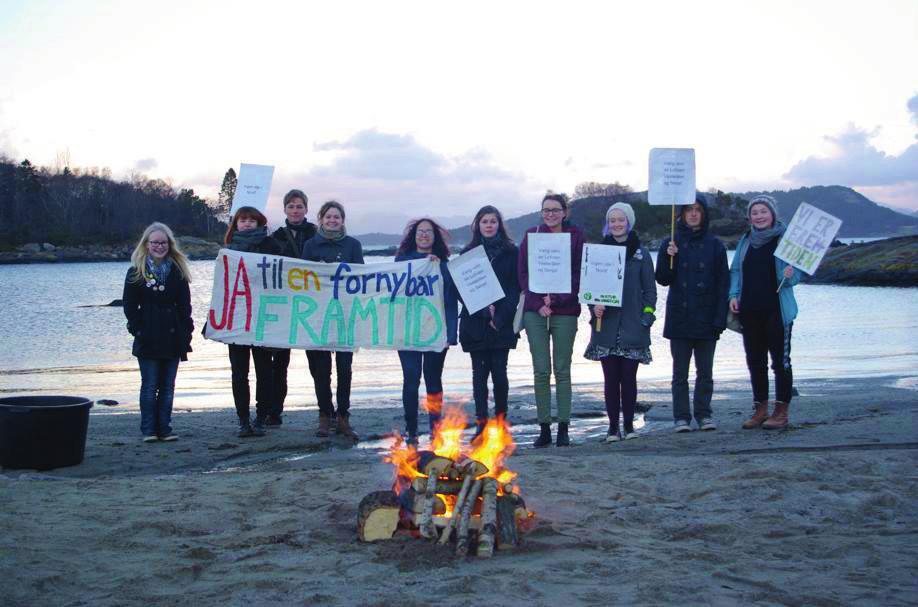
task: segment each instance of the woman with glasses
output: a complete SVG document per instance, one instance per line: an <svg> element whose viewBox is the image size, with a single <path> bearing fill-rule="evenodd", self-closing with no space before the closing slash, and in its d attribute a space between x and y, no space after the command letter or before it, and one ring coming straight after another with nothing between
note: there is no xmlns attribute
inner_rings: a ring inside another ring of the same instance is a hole
<svg viewBox="0 0 918 607"><path fill-rule="evenodd" d="M448 347L456 344L457 324L457 300L448 269L449 250L446 244L447 232L432 219L424 218L409 222L394 261L404 261L428 258L439 263L443 279L442 287L444 295L447 347L440 352L398 351L403 374L403 387L402 396L407 435L406 444L418 446L418 420L420 379L423 374L426 393L426 406L430 430L433 431L441 413L443 401L442 372Z"/></svg>
<svg viewBox="0 0 918 607"><path fill-rule="evenodd" d="M518 265L519 284L524 294L523 325L527 333L534 371L534 385L540 434L533 445L538 448L552 445L551 422L551 376L553 371L555 378L558 426L556 446L569 446L568 426L570 421L572 392L570 369L578 318L581 310L578 298L581 258L584 241L583 232L576 226L564 221L568 205L566 196L559 194L547 194L541 202L542 223L528 230L521 243ZM569 292L552 294L531 292L529 288L528 261L528 236L533 233L540 234L570 233L571 287Z"/></svg>
<svg viewBox="0 0 918 607"><path fill-rule="evenodd" d="M127 329L134 339L132 353L138 360L141 376L140 400L141 432L144 442L175 441L179 437L172 431L171 420L175 380L180 360L187 360L187 353L192 351L191 342L194 326L191 314L190 282L191 277L186 256L181 252L169 227L157 221L146 228L131 257L132 265L127 272L123 293L123 308L127 321Z"/></svg>

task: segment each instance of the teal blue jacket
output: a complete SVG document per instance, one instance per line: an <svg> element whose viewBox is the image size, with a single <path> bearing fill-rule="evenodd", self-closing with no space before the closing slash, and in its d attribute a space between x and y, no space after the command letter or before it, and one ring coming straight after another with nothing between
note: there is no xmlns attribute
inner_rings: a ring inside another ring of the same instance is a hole
<svg viewBox="0 0 918 607"><path fill-rule="evenodd" d="M798 308L792 288L801 281L802 273L799 269L793 268L793 273L791 277L784 280L779 292L779 302L784 326L791 324L797 316ZM741 299L743 274L742 269L743 260L749 245L748 232L741 237L737 245L730 269L730 282L729 299ZM780 285L785 268L790 265L775 256L776 276ZM740 300L740 309L743 304Z"/></svg>

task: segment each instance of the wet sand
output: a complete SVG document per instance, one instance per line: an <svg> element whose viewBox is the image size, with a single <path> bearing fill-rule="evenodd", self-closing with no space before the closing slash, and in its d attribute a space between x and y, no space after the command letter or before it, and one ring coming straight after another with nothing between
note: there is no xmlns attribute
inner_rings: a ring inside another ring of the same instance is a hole
<svg viewBox="0 0 918 607"><path fill-rule="evenodd" d="M356 540L356 506L365 493L390 486L391 468L379 460L387 442L382 435L402 425L400 410L363 408L353 411L354 426L367 438L358 446L313 437L315 411L293 411L265 438L236 439L233 410L175 411L176 443L140 444L137 414L128 406L94 410L83 465L46 472L3 470L0 477L0 575L4 605L425 605L602 605L615 604L908 605L918 603L918 392L913 379L876 378L800 382L789 431L741 431L750 404L746 382L718 383L714 406L719 431L673 435L666 384L640 385L640 400L649 408L639 440L609 445L598 442L605 429L600 386L579 387L575 399L575 447L537 450L528 447L536 427L530 394L521 389L511 398L511 417L520 447L511 459L528 506L537 513L536 523L516 552L498 552L492 560L455 561L450 550L411 539L364 545Z"/></svg>

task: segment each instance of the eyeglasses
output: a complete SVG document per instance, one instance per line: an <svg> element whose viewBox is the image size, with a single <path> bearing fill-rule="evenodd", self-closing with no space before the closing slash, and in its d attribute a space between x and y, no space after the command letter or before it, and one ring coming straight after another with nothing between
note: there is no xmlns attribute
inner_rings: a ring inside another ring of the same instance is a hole
<svg viewBox="0 0 918 607"><path fill-rule="evenodd" d="M419 235L433 236L434 232L435 231L428 229L419 229L415 232Z"/></svg>
<svg viewBox="0 0 918 607"><path fill-rule="evenodd" d="M559 208L546 208L541 211L543 215L558 214L563 213L563 209Z"/></svg>
<svg viewBox="0 0 918 607"><path fill-rule="evenodd" d="M169 241L154 241L150 240L148 242L150 246L159 247L165 247L169 245Z"/></svg>

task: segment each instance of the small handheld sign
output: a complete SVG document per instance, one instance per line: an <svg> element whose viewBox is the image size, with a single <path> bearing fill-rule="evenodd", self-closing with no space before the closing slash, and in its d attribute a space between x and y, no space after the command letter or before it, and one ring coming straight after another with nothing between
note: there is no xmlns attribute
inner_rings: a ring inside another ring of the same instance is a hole
<svg viewBox="0 0 918 607"><path fill-rule="evenodd" d="M648 201L649 205L672 205L671 232L671 239L674 240L675 232L675 205L692 204L695 200L696 185L695 152L693 148L654 148L650 150L649 165ZM670 268L673 268L673 257L670 256Z"/></svg>
<svg viewBox="0 0 918 607"><path fill-rule="evenodd" d="M803 201L799 206L773 254L780 259L810 275L814 274L817 268L834 239L842 224L840 219ZM783 286L784 277L777 290Z"/></svg>
<svg viewBox="0 0 918 607"><path fill-rule="evenodd" d="M235 193L232 201L231 216L240 208L244 206L253 207L264 213L266 208L273 178L274 166L268 165L244 164L240 166Z"/></svg>
<svg viewBox="0 0 918 607"><path fill-rule="evenodd" d="M449 262L450 274L462 298L463 303L469 314L473 314L491 304L504 298L505 294L487 256L483 246L479 245Z"/></svg>

